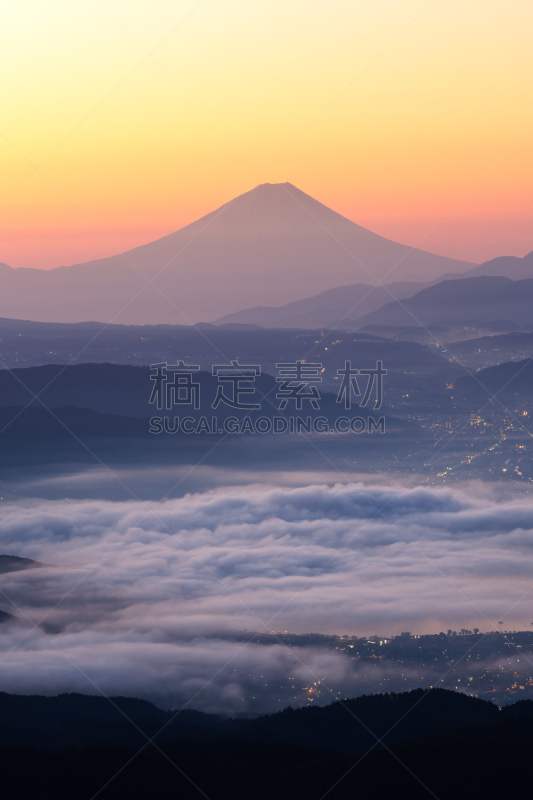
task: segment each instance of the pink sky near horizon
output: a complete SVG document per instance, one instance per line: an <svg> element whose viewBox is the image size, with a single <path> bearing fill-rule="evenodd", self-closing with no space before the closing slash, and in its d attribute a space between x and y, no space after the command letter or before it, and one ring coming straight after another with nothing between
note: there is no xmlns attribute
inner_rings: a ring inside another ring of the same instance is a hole
<svg viewBox="0 0 533 800"><path fill-rule="evenodd" d="M394 241L445 256L479 263L503 255L525 256L533 250L533 234L531 220L527 218L506 220L446 219L438 225L438 220L370 220L366 223L350 215L350 208L342 209L338 206L335 210L379 234ZM91 228L59 230L47 229L28 232L3 232L0 261L16 268L30 267L48 269L112 256L162 237L183 226L178 224L176 228L168 227L144 229L111 229L98 232ZM194 221L197 217L190 219L184 216L184 225Z"/></svg>

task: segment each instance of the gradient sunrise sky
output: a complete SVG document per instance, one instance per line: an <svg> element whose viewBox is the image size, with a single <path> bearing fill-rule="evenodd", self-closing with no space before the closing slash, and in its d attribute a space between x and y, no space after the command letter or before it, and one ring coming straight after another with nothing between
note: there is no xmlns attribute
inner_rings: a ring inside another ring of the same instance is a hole
<svg viewBox="0 0 533 800"><path fill-rule="evenodd" d="M51 267L111 255L173 231L259 183L288 181L360 224L393 239L447 255L477 261L503 254L523 255L533 249L533 91L531 49L533 3L525 1L457 0L202 0L170 2L131 0L23 1L4 7L1 54L3 79L0 133L2 242L0 260L15 266Z"/></svg>

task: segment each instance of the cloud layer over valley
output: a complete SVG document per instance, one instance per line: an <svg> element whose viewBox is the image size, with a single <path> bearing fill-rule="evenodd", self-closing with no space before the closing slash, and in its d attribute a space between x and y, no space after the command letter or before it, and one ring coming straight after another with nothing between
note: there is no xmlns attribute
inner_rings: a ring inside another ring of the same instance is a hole
<svg viewBox="0 0 533 800"><path fill-rule="evenodd" d="M222 711L260 710L304 702L303 688L322 680L322 700L329 700L328 690L354 695L393 678L391 665L370 669L330 649L247 643L245 631L317 632L358 635L430 632L463 627L491 630L502 620L508 629L529 627L533 589L532 535L533 501L529 495L499 498L492 486L472 483L463 489L360 484L329 486L322 484L292 488L245 486L219 488L159 503L98 500L31 500L3 505L0 521L0 552L41 562L45 566L0 574L0 609L14 616L0 627L0 678L4 691L38 692L81 691L144 696L168 707L190 702L193 707ZM413 668L411 678L420 684L427 675Z"/></svg>

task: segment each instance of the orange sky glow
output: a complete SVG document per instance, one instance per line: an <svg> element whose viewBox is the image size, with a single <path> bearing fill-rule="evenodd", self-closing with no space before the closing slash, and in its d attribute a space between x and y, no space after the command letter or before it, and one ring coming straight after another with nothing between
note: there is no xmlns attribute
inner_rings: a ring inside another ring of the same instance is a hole
<svg viewBox="0 0 533 800"><path fill-rule="evenodd" d="M148 2L140 0L43 4L29 0L4 12L2 56L4 80L0 132L0 260L13 266L48 268L115 254L178 229L259 183L288 181L358 223L392 239L449 256L478 262L502 254L523 255L533 250L533 90L530 53L533 6L528 2L380 0L371 3L348 0L293 0Z"/></svg>

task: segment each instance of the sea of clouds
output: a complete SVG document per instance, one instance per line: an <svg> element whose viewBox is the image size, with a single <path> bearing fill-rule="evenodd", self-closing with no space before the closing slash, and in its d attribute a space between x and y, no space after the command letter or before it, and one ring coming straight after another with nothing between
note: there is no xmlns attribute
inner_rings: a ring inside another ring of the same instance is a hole
<svg viewBox="0 0 533 800"><path fill-rule="evenodd" d="M211 711L241 712L263 711L305 701L307 688L316 684L319 701L378 689L421 684L435 678L414 669L399 676L392 665L364 666L331 649L247 643L244 631L316 632L357 635L433 632L460 627L492 630L503 620L507 629L527 629L533 618L533 500L529 494L500 496L494 487L476 482L457 489L361 483L346 485L318 484L285 488L277 486L223 486L165 501L58 500L28 499L3 504L0 517L0 552L41 561L40 568L0 574L0 608L14 617L0 626L0 684L4 691L52 693L71 691L142 696L169 708L185 704Z"/></svg>

